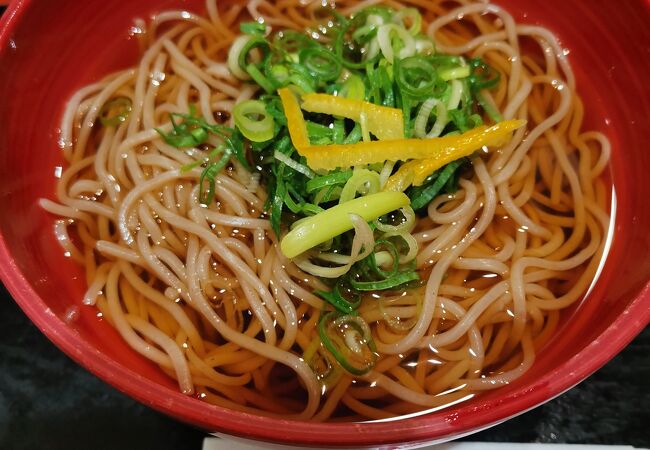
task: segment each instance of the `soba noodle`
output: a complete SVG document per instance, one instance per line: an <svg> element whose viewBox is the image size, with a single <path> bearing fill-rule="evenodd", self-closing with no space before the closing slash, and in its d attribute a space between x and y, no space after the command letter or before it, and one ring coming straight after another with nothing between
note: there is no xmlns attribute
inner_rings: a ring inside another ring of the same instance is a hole
<svg viewBox="0 0 650 450"><path fill-rule="evenodd" d="M372 371L359 377L344 372L325 384L302 356L319 343L317 325L325 303L314 291L329 288L283 255L264 211L266 192L258 174L251 174L235 160L216 178L215 201L207 207L199 202L200 167L182 170L197 158L164 142L155 128L170 131L169 113L186 113L192 103L210 125L228 116L234 105L255 95L255 88L232 75L226 62L238 22L251 17L275 28L313 29L320 2L254 0L222 9L208 0L206 17L178 10L159 13L147 25L139 23L143 53L136 67L113 74L78 91L67 104L61 124L61 147L68 164L56 187L56 201L41 200L42 207L58 217L55 234L69 256L85 266L88 289L82 303L96 307L131 347L178 381L181 392L236 411L303 420L354 420L381 419L452 405L515 380L534 363L535 356L557 331L561 310L582 299L598 268L609 221L607 207L610 192L605 175L610 149L606 136L582 128L585 111L565 52L551 32L543 27L517 24L503 8L485 2L404 0L402 4L419 7L427 34L435 39L440 53L481 57L500 72L503 80L487 100L507 119L527 119L529 125L516 131L508 145L472 160L472 170L464 175L455 194L443 194L433 200L413 232L420 250L414 257L424 286L399 293L366 296L358 313L370 326L379 357ZM103 105L116 96L129 98L133 107L127 119L114 128L96 125ZM340 1L335 8L345 16L379 1ZM399 10L401 3L386 0L386 4ZM354 226L360 234L365 222Z"/></svg>

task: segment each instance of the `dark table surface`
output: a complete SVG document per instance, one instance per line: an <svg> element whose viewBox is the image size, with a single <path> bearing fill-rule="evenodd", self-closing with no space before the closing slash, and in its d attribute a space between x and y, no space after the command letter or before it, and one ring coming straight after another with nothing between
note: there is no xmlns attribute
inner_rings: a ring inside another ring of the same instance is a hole
<svg viewBox="0 0 650 450"><path fill-rule="evenodd" d="M199 450L205 433L192 427L175 421L140 404L117 391L74 363L43 336L18 307L4 288L0 287L0 449L151 449ZM503 442L556 442L631 445L650 448L650 329L646 329L620 354L604 367L585 381L559 397L529 412L466 439Z"/></svg>
<svg viewBox="0 0 650 450"><path fill-rule="evenodd" d="M12 450L85 449L114 449L199 450L206 434L202 431L169 418L142 405L119 392L74 363L43 336L18 307L0 284L0 449ZM529 412L490 429L466 438L473 441L514 442L554 442L596 444L624 444L650 448L650 329L646 329L621 353L608 364L585 381L559 397Z"/></svg>

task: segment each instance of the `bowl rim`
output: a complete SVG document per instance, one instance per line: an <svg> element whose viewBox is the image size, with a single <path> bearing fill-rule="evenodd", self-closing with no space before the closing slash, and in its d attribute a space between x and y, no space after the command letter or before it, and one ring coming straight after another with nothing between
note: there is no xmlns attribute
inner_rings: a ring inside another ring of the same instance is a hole
<svg viewBox="0 0 650 450"><path fill-rule="evenodd" d="M0 233L0 279L19 306L36 326L61 350L76 362L107 383L144 404L168 415L208 430L251 439L269 441L293 445L297 444L335 446L377 445L404 442L428 442L452 439L489 427L525 412L559 395L585 379L621 351L650 321L650 280L643 286L617 318L602 333L575 355L533 382L514 391L502 398L476 401L471 405L456 408L443 420L432 421L428 414L398 420L399 426L393 421L356 423L323 423L301 422L254 415L212 405L169 388L155 383L98 351L86 342L78 339L78 334L59 317L53 313L23 275L10 251L4 236ZM32 0L13 0L0 19L0 49L6 48L12 33ZM286 430L290 427L291 433L287 435Z"/></svg>

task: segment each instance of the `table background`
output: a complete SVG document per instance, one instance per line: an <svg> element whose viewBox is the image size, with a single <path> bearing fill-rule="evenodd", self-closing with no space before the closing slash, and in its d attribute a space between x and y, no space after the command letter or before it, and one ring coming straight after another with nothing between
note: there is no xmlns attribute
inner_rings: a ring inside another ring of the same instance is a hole
<svg viewBox="0 0 650 450"><path fill-rule="evenodd" d="M199 450L206 433L155 412L127 397L78 366L46 339L19 309L6 290L0 284L0 449L12 450L85 449L105 450L114 449ZM597 444L624 444L650 448L650 329L646 329L620 354L590 378L559 397L531 411L498 426L466 438L473 441L514 442L551 442ZM0 0L0 15L4 8Z"/></svg>

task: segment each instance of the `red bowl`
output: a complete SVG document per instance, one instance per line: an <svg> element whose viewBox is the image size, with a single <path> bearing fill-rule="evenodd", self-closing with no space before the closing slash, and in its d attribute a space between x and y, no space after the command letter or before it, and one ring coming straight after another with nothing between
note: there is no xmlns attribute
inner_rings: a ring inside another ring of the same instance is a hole
<svg viewBox="0 0 650 450"><path fill-rule="evenodd" d="M2 280L29 318L64 352L105 381L155 409L208 430L260 440L331 447L419 443L446 440L496 424L547 401L580 382L619 352L650 321L650 208L646 207L650 192L650 137L650 98L647 78L650 68L650 1L638 0L615 2L608 0L499 1L520 21L548 26L561 38L577 76L579 90L588 105L587 126L606 132L613 144L612 173L617 201L614 236L606 264L590 294L567 319L553 341L538 356L534 366L516 382L450 409L393 422L345 424L302 423L261 417L223 409L180 394L175 383L152 364L131 350L111 327L97 318L93 309L79 307L85 285L80 268L65 258L52 233L52 219L37 206L37 199L53 193L55 168L63 163L57 143L57 128L63 105L75 90L114 70L133 64L137 57L137 44L128 36L134 17L146 17L158 10L179 5L171 0L152 0L114 3L96 0L44 2L21 0L12 3L0 21L0 273ZM201 1L183 1L182 8L201 12Z"/></svg>

